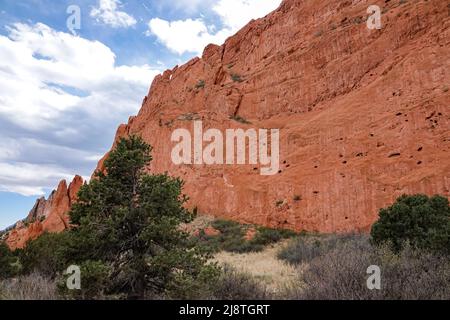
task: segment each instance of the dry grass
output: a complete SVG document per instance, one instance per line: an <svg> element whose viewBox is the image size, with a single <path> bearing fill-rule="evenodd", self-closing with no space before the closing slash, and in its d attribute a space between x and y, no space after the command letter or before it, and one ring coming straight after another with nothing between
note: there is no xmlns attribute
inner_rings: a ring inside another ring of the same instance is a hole
<svg viewBox="0 0 450 320"><path fill-rule="evenodd" d="M350 241L359 241L363 243L368 242L368 238L366 235L350 234L335 235L331 234L329 235L324 235L320 236L316 235L307 236L303 236L292 239L293 240L278 253L278 258L287 262L293 265L299 265L303 263L307 264L319 256L324 256L336 248L341 246Z"/></svg>
<svg viewBox="0 0 450 320"><path fill-rule="evenodd" d="M325 250L305 264L304 259L300 260L304 267L299 274L299 278L285 294L285 299L304 300L433 300L450 300L450 262L446 256L429 253L415 249L406 245L400 253L393 252L388 246L378 247L373 247L367 238L355 235L351 240L334 242L338 245L330 250ZM367 268L372 265L378 265L381 269L381 290L368 290L367 285ZM302 243L308 246L307 242L295 242L296 248ZM309 248L301 252L308 252Z"/></svg>
<svg viewBox="0 0 450 320"><path fill-rule="evenodd" d="M58 300L56 283L52 280L35 273L27 276L23 276L18 278L6 280L0 282L0 300Z"/></svg>
<svg viewBox="0 0 450 320"><path fill-rule="evenodd" d="M277 254L280 249L286 245L286 241L285 241L269 246L261 252L256 252L240 254L227 252L221 252L215 255L215 261L222 265L230 265L237 271L250 275L265 285L269 293L276 294L284 291L287 286L295 280L297 280L299 269L281 260L277 259Z"/></svg>
<svg viewBox="0 0 450 320"><path fill-rule="evenodd" d="M274 297L269 291L266 285L251 275L237 271L232 267L228 265L224 265L223 272L218 280L214 283L208 299L221 300L270 300Z"/></svg>

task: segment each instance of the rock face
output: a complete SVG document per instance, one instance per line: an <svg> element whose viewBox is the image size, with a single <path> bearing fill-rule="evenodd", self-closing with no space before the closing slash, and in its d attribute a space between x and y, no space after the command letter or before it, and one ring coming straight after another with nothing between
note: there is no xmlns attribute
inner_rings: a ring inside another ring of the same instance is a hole
<svg viewBox="0 0 450 320"><path fill-rule="evenodd" d="M189 205L203 213L248 223L310 231L329 232L367 231L378 216L378 209L392 203L398 195L418 193L449 195L450 181L449 138L450 100L450 9L446 1L375 1L382 9L382 30L369 30L366 25L368 1L319 0L315 1L285 0L277 10L264 18L251 22L221 46L211 45L205 48L203 55L156 77L138 115L119 127L115 140L131 134L139 134L154 147L152 163L148 170L155 173L168 172L185 180L185 192L191 199ZM259 128L280 129L280 171L275 176L261 176L256 165L175 165L171 159L172 148L171 135L178 128L193 130L193 120L201 120L205 129ZM33 216L45 216L46 206L38 203ZM103 158L96 169L103 170Z"/></svg>
<svg viewBox="0 0 450 320"><path fill-rule="evenodd" d="M61 232L69 227L69 218L67 214L71 206L76 200L76 195L83 184L83 180L80 176L76 176L68 188L65 180L61 181L57 189L50 195L48 199L42 198L38 199L35 205L24 222L19 222L13 230L9 234L6 241L10 248L15 249L24 247L27 241L35 239L45 232Z"/></svg>
<svg viewBox="0 0 450 320"><path fill-rule="evenodd" d="M410 1L401 5L399 1L377 1L383 12L381 30L369 30L366 24L368 3L364 1L311 1L285 0L279 9L262 19L250 23L221 46L209 45L201 57L156 77L138 115L119 127L116 138L138 133L154 147L153 160L149 171L161 173L166 171L186 181L185 193L191 198L190 206L197 206L200 212L249 223L311 231L330 232L367 231L377 218L378 209L392 203L399 195L418 193L449 195L450 173L449 151L450 83L450 10L445 1ZM223 132L228 128L280 128L280 173L274 176L261 176L254 165L227 166L223 165L174 165L171 160L172 143L170 134L178 128L192 129L194 119L202 119L204 128L217 128ZM241 123L230 119L246 120L252 124ZM103 170L101 160L98 169Z"/></svg>

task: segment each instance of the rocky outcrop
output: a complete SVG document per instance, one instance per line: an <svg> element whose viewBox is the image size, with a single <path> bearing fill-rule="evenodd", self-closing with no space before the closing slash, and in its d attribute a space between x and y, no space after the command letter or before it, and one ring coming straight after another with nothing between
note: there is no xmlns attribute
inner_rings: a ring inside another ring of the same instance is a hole
<svg viewBox="0 0 450 320"><path fill-rule="evenodd" d="M446 1L374 1L382 8L382 30L369 30L366 25L368 1L319 0L315 1L285 0L279 9L264 18L251 22L221 46L211 45L205 48L203 55L156 77L138 115L119 127L115 140L131 134L138 134L153 146L153 161L148 170L155 173L168 172L185 180L185 192L190 198L189 206L198 207L199 212L248 223L310 231L329 232L367 231L376 219L378 209L391 203L401 194L424 193L449 195L450 184L449 139L450 99L450 17ZM258 165L175 165L171 159L172 147L171 136L175 129L184 128L193 131L194 120L201 120L205 129L254 128L280 129L280 171L274 176L261 176ZM46 211L39 206L34 215L41 215ZM103 158L96 169L103 170Z"/></svg>
<svg viewBox="0 0 450 320"><path fill-rule="evenodd" d="M166 172L186 180L185 192L190 196L190 205L205 213L249 223L311 231L330 232L367 231L378 216L378 209L391 203L401 194L424 193L449 195L450 181L449 140L450 64L450 28L449 10L445 1L376 1L382 9L382 30L369 30L366 25L368 3L364 1L310 1L286 0L277 11L264 18L250 23L221 46L210 45L205 50L201 59L196 58L184 65L167 71L156 77L138 115L119 128L116 138L132 134L142 135L154 148L150 172ZM190 165L176 166L171 160L171 133L178 128L192 129L194 119L202 119L204 128L216 128L223 131L228 128L280 128L281 166L277 176L261 176L255 165ZM102 171L102 161L97 168Z"/></svg>
<svg viewBox="0 0 450 320"><path fill-rule="evenodd" d="M68 187L65 180L61 181L57 189L50 195L48 199L42 198L38 199L35 205L25 220L18 223L13 230L10 231L7 237L6 242L11 249L23 248L28 241L35 239L45 232L60 232L69 228L69 218L67 214L71 206L77 199L77 193L83 184L83 180L80 176L76 176Z"/></svg>

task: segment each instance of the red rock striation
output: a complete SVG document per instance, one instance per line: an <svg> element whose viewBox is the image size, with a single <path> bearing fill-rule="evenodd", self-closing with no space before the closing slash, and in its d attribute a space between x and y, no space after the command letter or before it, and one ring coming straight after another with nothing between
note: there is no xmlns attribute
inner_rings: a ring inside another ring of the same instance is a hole
<svg viewBox="0 0 450 320"><path fill-rule="evenodd" d="M130 134L138 134L154 147L152 163L148 170L158 173L167 172L186 181L185 192L190 198L190 207L197 206L200 212L248 223L310 231L329 232L367 231L376 219L378 209L391 203L401 194L424 193L449 195L450 183L449 138L450 100L450 9L446 1L373 1L382 8L382 30L369 30L366 25L368 1L319 0L315 1L285 0L278 9L264 18L251 22L221 46L210 45L205 48L203 55L156 77L138 115L119 127L115 141ZM171 159L173 131L178 128L192 129L194 119L203 120L203 127L224 130L230 128L280 128L280 172L274 176L261 176L256 165L229 166L225 165L174 165ZM103 159L97 169L103 171Z"/></svg>

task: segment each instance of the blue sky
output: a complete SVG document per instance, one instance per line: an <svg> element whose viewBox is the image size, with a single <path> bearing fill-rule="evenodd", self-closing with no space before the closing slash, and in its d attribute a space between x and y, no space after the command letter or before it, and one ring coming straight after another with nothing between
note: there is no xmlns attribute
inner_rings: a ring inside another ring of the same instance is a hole
<svg viewBox="0 0 450 320"><path fill-rule="evenodd" d="M117 127L137 112L154 76L201 53L208 43L222 44L227 37L233 34L252 19L262 17L278 7L282 0L122 0L1 0L0 5L0 230L25 217L38 197L49 194L61 179L71 180L76 173L89 178L99 159L110 147ZM66 26L69 15L66 10L72 4L80 9L80 28L72 31Z"/></svg>

